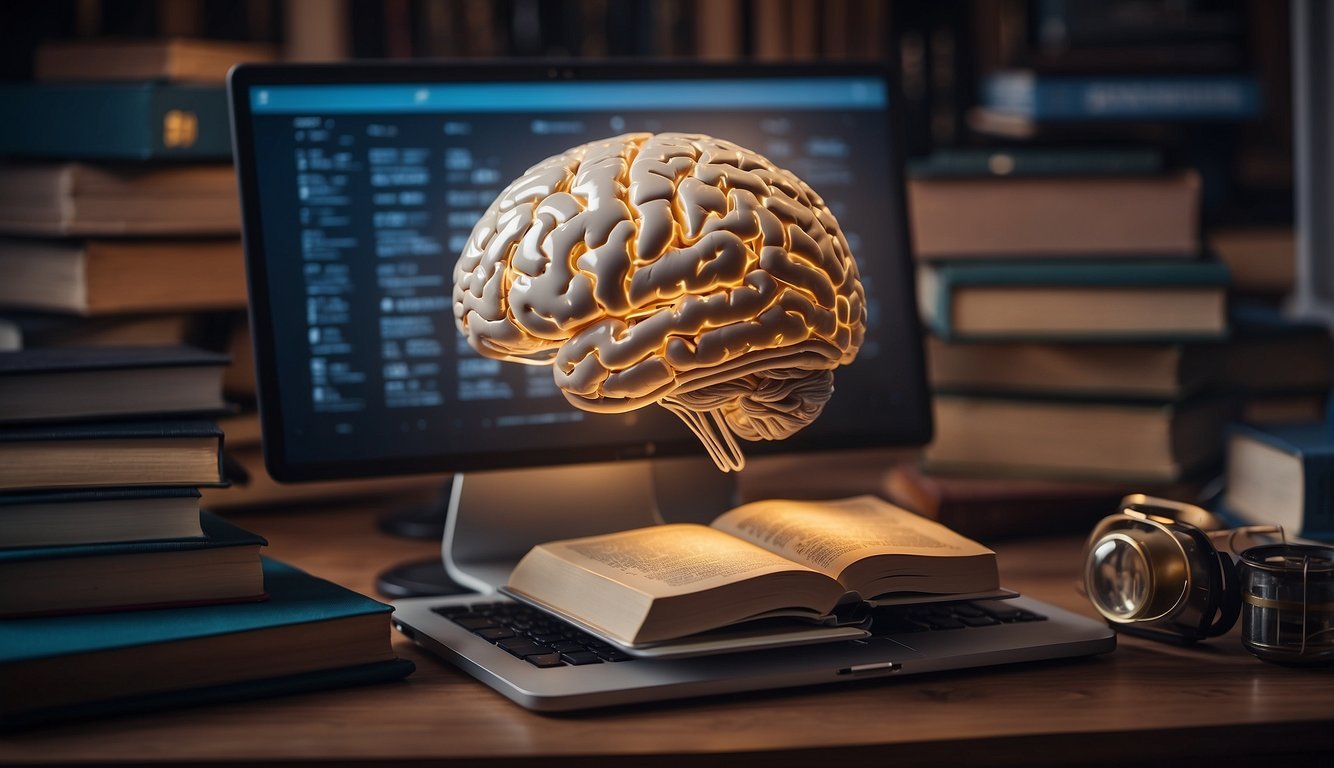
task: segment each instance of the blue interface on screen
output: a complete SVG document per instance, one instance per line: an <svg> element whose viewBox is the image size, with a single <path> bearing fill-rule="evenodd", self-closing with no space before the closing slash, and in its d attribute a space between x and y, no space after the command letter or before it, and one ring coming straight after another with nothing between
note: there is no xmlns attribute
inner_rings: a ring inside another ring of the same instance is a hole
<svg viewBox="0 0 1334 768"><path fill-rule="evenodd" d="M855 363L835 371L835 394L821 417L795 437L866 436L885 429L897 402L918 396L898 370L918 340L901 281L899 217L890 213L887 174L892 161L886 89L876 77L778 79L252 86L249 94L264 248L288 461L294 464L682 441L696 442L676 417L655 406L624 414L591 414L569 404L553 382L551 368L495 361L476 354L455 329L451 300L453 266L477 219L504 187L533 164L578 144L627 132L693 131L724 138L758 152L807 181L836 213L859 264L869 303L868 337Z"/></svg>

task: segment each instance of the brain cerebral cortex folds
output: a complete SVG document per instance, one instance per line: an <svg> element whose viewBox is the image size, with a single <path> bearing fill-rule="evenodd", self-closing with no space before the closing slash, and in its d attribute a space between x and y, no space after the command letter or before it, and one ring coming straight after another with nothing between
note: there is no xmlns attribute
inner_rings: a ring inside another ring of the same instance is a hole
<svg viewBox="0 0 1334 768"><path fill-rule="evenodd" d="M591 412L624 412L657 402L679 416L702 441L721 470L741 469L745 460L736 440L782 440L816 419L833 392L833 369L854 360L865 333L865 295L854 260L836 218L809 185L755 153L728 141L698 134L636 133L590 142L538 163L503 190L477 223L453 271L456 325L477 352L492 358L553 367L554 380L571 404Z"/></svg>

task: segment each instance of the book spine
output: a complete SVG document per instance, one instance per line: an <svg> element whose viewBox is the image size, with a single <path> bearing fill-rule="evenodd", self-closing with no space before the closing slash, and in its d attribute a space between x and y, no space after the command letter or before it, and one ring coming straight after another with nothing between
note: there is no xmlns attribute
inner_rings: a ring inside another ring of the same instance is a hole
<svg viewBox="0 0 1334 768"><path fill-rule="evenodd" d="M0 87L0 99L14 118L0 121L0 154L37 158L125 160L179 159L224 161L230 158L230 137L225 89L217 87L175 86L21 86Z"/></svg>
<svg viewBox="0 0 1334 768"><path fill-rule="evenodd" d="M1199 76L1163 78L1058 78L1046 79L1000 75L989 80L983 90L987 106L1001 111L1021 114L1035 120L1241 120L1258 117L1262 106L1260 86L1254 78L1243 76Z"/></svg>

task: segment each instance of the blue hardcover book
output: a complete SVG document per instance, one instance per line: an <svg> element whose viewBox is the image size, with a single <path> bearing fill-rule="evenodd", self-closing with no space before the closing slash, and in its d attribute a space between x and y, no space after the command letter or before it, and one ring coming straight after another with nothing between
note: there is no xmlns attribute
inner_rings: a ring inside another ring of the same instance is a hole
<svg viewBox="0 0 1334 768"><path fill-rule="evenodd" d="M1217 339L1227 333L1226 301L1227 267L1215 262L1174 260L1120 261L942 262L918 265L919 301L924 323L942 340L1105 341L1109 342Z"/></svg>
<svg viewBox="0 0 1334 768"><path fill-rule="evenodd" d="M1028 71L1003 71L989 76L983 84L983 105L994 110L1035 120L1066 121L1183 121L1242 120L1258 118L1262 108L1262 95L1258 80L1251 75L1199 74L1179 76L1146 75L1140 76L1083 76L1043 75Z"/></svg>
<svg viewBox="0 0 1334 768"><path fill-rule="evenodd" d="M0 621L0 727L16 728L49 721L240 699L402 678L415 669L411 662L396 658L391 648L388 617L391 607L273 560L263 560L267 602Z"/></svg>
<svg viewBox="0 0 1334 768"><path fill-rule="evenodd" d="M205 160L226 160L231 157L229 120L225 88L152 82L144 83L66 84L0 84L0 102L6 106L6 118L0 121L0 155L33 158L126 160L172 159Z"/></svg>
<svg viewBox="0 0 1334 768"><path fill-rule="evenodd" d="M1225 506L1234 520L1243 524L1280 524L1288 534L1323 540L1334 540L1334 432L1325 421L1303 424L1263 427L1235 423L1229 430L1227 444L1227 484Z"/></svg>
<svg viewBox="0 0 1334 768"><path fill-rule="evenodd" d="M132 610L140 608L258 600L265 598L259 551L267 542L261 537L230 524L206 511L199 513L202 536L122 542L0 549L0 616L23 616L89 611Z"/></svg>

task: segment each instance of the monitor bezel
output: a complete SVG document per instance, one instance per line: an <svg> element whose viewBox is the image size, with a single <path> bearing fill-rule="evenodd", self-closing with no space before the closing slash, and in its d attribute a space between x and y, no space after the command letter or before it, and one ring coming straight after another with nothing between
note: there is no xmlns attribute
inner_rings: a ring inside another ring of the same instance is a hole
<svg viewBox="0 0 1334 768"><path fill-rule="evenodd" d="M899 277L907 287L916 285L903 177L904 121L893 108L904 103L891 67L870 63L765 64L747 63L573 61L466 61L345 63L341 64L243 64L233 68L227 77L233 144L242 213L242 235L249 293L249 313L265 467L273 478L285 482L535 467L596 462L705 455L698 440L637 441L563 451L529 450L304 463L289 462L276 364L275 337L260 208L254 153L250 91L257 86L398 83L519 82L643 79L696 79L872 76L883 80L888 88L890 111L888 206L902 224L898 229ZM903 418L884 434L834 438L797 434L785 441L745 443L747 455L925 445L932 437L933 423L923 344L909 344L912 371L899 371L913 407L899 406ZM915 291L910 287L905 296L917 339L922 338Z"/></svg>

